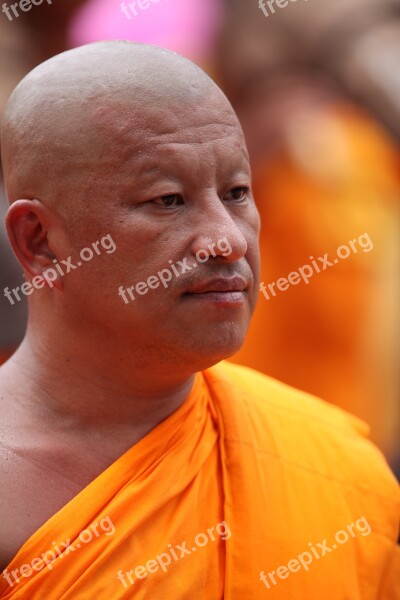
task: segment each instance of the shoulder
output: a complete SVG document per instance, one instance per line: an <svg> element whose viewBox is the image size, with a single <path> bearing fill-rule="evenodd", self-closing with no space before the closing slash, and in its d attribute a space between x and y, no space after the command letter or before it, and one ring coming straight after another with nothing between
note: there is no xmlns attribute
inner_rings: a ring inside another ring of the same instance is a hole
<svg viewBox="0 0 400 600"><path fill-rule="evenodd" d="M312 395L294 388L247 367L241 366L225 361L206 371L206 377L216 389L225 393L229 390L231 408L243 413L252 413L269 424L273 421L283 418L288 422L316 429L320 431L342 434L350 434L367 438L370 429L364 422L341 409Z"/></svg>
<svg viewBox="0 0 400 600"><path fill-rule="evenodd" d="M362 421L339 408L311 395L293 388L246 367L238 366L225 361L206 371L205 376L214 395L216 405L225 424L226 438L253 449L253 453L276 459L291 472L295 471L315 480L330 482L335 485L356 488L362 493L381 493L399 513L400 507L400 493L398 485L382 454L368 439L369 427Z"/></svg>
<svg viewBox="0 0 400 600"><path fill-rule="evenodd" d="M392 567L395 573L394 553L399 532L400 494L399 487L382 454L368 439L369 428L361 421L342 410L317 398L288 386L255 371L225 361L203 372L209 391L211 409L220 435L221 460L225 475L229 479L228 500L242 511L246 519L246 532L254 531L256 539L274 540L269 549L274 553L284 549L284 555L294 547L305 547L309 540L328 538L336 532L342 532L346 523L355 524L363 536L375 532L367 541L355 540L356 546L348 546L347 554L342 553L343 567L356 576L361 567L378 578ZM360 580L360 589L375 589L374 579L368 582Z"/></svg>

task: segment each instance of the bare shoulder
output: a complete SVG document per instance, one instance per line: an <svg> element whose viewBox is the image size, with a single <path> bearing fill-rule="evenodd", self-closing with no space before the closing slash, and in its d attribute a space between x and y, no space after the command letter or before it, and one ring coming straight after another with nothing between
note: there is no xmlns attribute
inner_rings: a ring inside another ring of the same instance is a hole
<svg viewBox="0 0 400 600"><path fill-rule="evenodd" d="M55 419L39 409L44 397L39 390L33 398L33 393L29 386L25 385L2 367L0 373L0 571L6 567L31 535L62 508L119 456L126 448L119 448L115 441L118 436L113 436L108 440L95 444L88 438L86 430L78 431L80 428L56 424Z"/></svg>
<svg viewBox="0 0 400 600"><path fill-rule="evenodd" d="M25 403L23 398L18 397L18 390L3 373L3 367L0 371L0 546L0 570L4 569L31 535L75 495L80 488L79 484L65 477L62 470L65 464L62 452L53 446L51 437L45 431L42 435L38 427L29 427L29 410L24 410Z"/></svg>
<svg viewBox="0 0 400 600"><path fill-rule="evenodd" d="M32 492L34 471L29 468L29 463L26 459L24 451L24 437L21 433L21 429L18 425L17 411L13 411L13 402L15 395L4 373L4 366L0 371L0 479L2 483L0 487L0 569L3 570L8 564L32 532L33 524L31 520L31 503L34 498Z"/></svg>
<svg viewBox="0 0 400 600"><path fill-rule="evenodd" d="M3 570L10 561L18 549L18 539L20 539L20 535L18 531L21 527L21 522L19 522L17 517L19 511L15 509L20 499L21 488L22 481L18 481L18 455L15 451L14 445L12 442L12 423L10 417L10 406L9 395L3 374L3 369L0 369L0 479L1 483L0 490L0 569Z"/></svg>

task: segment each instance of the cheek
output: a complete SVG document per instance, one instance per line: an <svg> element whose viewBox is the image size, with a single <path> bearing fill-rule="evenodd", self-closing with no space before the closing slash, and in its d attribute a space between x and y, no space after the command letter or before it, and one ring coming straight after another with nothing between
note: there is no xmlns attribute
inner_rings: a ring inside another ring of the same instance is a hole
<svg viewBox="0 0 400 600"><path fill-rule="evenodd" d="M176 223L175 219L170 217L162 222L151 222L150 218L143 218L125 222L123 230L118 237L119 243L118 242L119 253L122 257L127 256L133 259L137 268L142 264L151 264L157 267L165 265L171 259L178 255L179 259L185 250L185 235L183 226Z"/></svg>
<svg viewBox="0 0 400 600"><path fill-rule="evenodd" d="M156 276L158 272L169 267L168 260L175 262L177 253L180 260L179 248L176 229L172 232L169 225L168 231L147 227L138 228L133 226L130 230L125 230L121 235L116 235L114 239L117 248L114 255L98 258L105 258L99 268L107 279L107 287L114 286L115 290L120 286L128 287L143 281L147 281L149 277Z"/></svg>

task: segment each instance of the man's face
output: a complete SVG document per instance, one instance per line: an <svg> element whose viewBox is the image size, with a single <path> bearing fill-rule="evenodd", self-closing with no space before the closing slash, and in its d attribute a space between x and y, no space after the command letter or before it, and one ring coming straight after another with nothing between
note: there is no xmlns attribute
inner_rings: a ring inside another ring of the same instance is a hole
<svg viewBox="0 0 400 600"><path fill-rule="evenodd" d="M215 99L198 106L169 106L161 112L145 108L140 122L131 123L100 112L96 114L94 126L103 131L106 142L96 156L82 164L82 171L93 173L89 199L84 200L79 226L72 236L75 252L110 233L117 247L113 254L96 257L65 281L65 300L78 307L88 326L104 330L108 341L140 349L143 364L157 363L160 367L185 362L203 369L237 351L243 342L257 298L259 275L259 216L252 196L250 169L245 144L240 126L226 101L217 94ZM168 281L162 283L161 272Z"/></svg>

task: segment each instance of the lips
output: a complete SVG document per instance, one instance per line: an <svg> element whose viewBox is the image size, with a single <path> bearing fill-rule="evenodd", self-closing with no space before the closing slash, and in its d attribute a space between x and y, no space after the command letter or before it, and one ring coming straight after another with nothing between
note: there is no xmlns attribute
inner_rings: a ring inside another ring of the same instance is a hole
<svg viewBox="0 0 400 600"><path fill-rule="evenodd" d="M186 292L186 294L199 294L233 292L244 292L248 286L248 282L242 276L233 276L235 277L223 278L216 278L212 279L192 285Z"/></svg>

